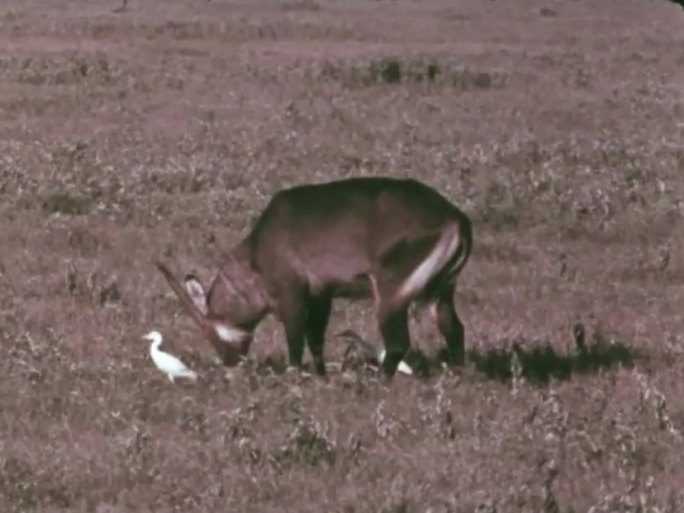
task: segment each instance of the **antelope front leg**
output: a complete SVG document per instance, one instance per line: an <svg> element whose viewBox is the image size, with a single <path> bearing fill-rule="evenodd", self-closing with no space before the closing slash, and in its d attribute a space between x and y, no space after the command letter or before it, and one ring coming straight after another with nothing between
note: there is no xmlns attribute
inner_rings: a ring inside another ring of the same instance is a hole
<svg viewBox="0 0 684 513"><path fill-rule="evenodd" d="M303 294L291 292L285 295L278 301L280 317L285 329L286 338L288 349L288 366L301 368L302 364L306 330L306 320L307 320L305 299Z"/></svg>
<svg viewBox="0 0 684 513"><path fill-rule="evenodd" d="M315 373L321 376L326 376L326 371L324 357L323 358L325 333L329 319L332 301L331 296L326 294L322 296L313 298L309 301L307 323L307 338L308 346L312 356L314 369Z"/></svg>

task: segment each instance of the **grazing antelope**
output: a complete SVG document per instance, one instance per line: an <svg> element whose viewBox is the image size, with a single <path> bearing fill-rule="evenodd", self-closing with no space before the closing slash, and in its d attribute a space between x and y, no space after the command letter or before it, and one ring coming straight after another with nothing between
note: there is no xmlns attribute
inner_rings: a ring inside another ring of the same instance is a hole
<svg viewBox="0 0 684 513"><path fill-rule="evenodd" d="M275 313L284 326L290 366L301 367L306 340L317 375L325 375L324 340L333 298L340 297L355 299L372 297L386 353L382 364L385 375L391 380L410 345L408 310L412 302L432 304L433 316L446 343L450 361L461 362L464 357L464 327L455 310L453 297L458 276L469 258L472 246L472 227L468 217L434 189L416 180L381 177L343 179L326 183L302 185L283 190L274 195L248 235L236 246L221 267L207 293L196 275L186 274L184 288L161 262L156 265L226 365L235 365L248 351L257 325L268 313Z"/></svg>

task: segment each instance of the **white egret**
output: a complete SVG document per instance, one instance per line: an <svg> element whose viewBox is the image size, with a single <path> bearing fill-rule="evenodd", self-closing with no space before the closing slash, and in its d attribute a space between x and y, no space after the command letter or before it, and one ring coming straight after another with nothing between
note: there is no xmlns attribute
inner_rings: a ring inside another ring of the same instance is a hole
<svg viewBox="0 0 684 513"><path fill-rule="evenodd" d="M351 340L359 346L360 346L365 354L367 359L382 364L386 355L386 349L378 350L375 346L364 339L354 331L350 329L347 329L335 335L340 338L346 338ZM398 364L397 370L407 375L412 375L413 371L411 367L402 360Z"/></svg>
<svg viewBox="0 0 684 513"><path fill-rule="evenodd" d="M175 378L181 377L188 378L194 381L197 379L197 374L191 370L180 360L174 356L158 349L162 342L162 335L157 331L151 331L141 338L151 341L150 350L151 357L157 368L168 376L169 380L173 383Z"/></svg>

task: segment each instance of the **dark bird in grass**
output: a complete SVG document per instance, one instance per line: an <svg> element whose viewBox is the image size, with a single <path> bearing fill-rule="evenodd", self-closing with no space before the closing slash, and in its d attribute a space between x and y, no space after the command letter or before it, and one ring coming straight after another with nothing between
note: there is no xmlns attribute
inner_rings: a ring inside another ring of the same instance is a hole
<svg viewBox="0 0 684 513"><path fill-rule="evenodd" d="M350 344L349 348L354 347L358 347L361 351L365 360L373 364L378 365L382 364L386 353L385 349L378 350L374 345L364 339L354 331L350 329L345 330L336 334L336 337L348 340ZM414 374L412 368L402 360L399 364L398 371L408 375Z"/></svg>

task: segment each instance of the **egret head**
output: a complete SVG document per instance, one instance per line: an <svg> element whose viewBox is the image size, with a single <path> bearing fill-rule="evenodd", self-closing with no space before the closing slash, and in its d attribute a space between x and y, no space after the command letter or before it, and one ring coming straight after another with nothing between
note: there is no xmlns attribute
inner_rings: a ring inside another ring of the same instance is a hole
<svg viewBox="0 0 684 513"><path fill-rule="evenodd" d="M158 331L154 330L153 330L144 335L142 338L148 341L150 341L158 344L161 343L162 337L162 336Z"/></svg>

